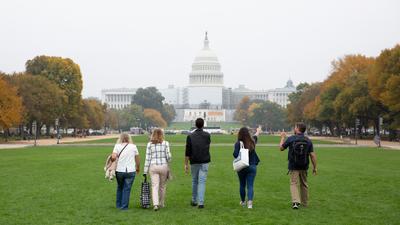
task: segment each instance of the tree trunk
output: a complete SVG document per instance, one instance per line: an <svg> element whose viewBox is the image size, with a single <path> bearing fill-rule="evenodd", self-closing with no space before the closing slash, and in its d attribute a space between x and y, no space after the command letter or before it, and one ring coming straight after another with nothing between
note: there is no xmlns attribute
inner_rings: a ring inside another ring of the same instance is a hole
<svg viewBox="0 0 400 225"><path fill-rule="evenodd" d="M50 125L49 127L46 123L46 136L50 136Z"/></svg>
<svg viewBox="0 0 400 225"><path fill-rule="evenodd" d="M396 141L397 135L397 131L392 129L389 129L389 141Z"/></svg>

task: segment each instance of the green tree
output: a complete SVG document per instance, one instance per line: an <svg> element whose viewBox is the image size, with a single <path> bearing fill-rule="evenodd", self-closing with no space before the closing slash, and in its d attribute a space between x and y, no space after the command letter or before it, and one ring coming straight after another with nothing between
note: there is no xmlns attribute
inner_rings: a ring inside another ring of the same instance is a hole
<svg viewBox="0 0 400 225"><path fill-rule="evenodd" d="M171 105L162 102L166 99L162 96L162 95L158 90L157 88L153 87L148 87L146 88L139 88L136 92L133 98L133 103L141 106L145 109L153 109L161 113L163 120L167 122L169 124L175 119L176 113L174 107Z"/></svg>
<svg viewBox="0 0 400 225"><path fill-rule="evenodd" d="M143 114L143 107L139 105L133 104L123 109L118 111L119 116L117 122L119 129L125 130L129 130L132 127L137 127L141 126L144 127L145 122Z"/></svg>
<svg viewBox="0 0 400 225"><path fill-rule="evenodd" d="M289 126L286 122L287 115L285 110L279 105L275 103L268 101L264 101L260 103L254 103L250 105L249 110L249 125L253 127L260 125L264 126L267 130L271 130L275 131L284 129L288 129Z"/></svg>
<svg viewBox="0 0 400 225"><path fill-rule="evenodd" d="M176 116L176 112L174 106L166 103L164 103L163 108L163 110L161 112L162 116L167 123L169 126L173 120L174 120Z"/></svg>
<svg viewBox="0 0 400 225"><path fill-rule="evenodd" d="M39 75L44 77L56 83L65 93L67 97L67 101L64 106L65 114L64 119L66 119L70 125L74 127L79 126L79 123L82 122L79 118L82 111L80 108L82 105L81 99L82 101L81 93L83 84L82 83L82 75L79 66L70 59L66 58L47 56L41 55L43 56L38 56L33 59L26 62L26 72L35 75Z"/></svg>
<svg viewBox="0 0 400 225"><path fill-rule="evenodd" d="M118 124L119 115L118 110L114 109L111 109L106 107L105 118L105 125L106 129L119 129Z"/></svg>
<svg viewBox="0 0 400 225"><path fill-rule="evenodd" d="M163 107L163 102L165 99L156 87L149 87L145 88L139 88L136 92L133 98L133 102L134 104L142 106L144 108L149 108L154 109L160 112L162 111Z"/></svg>
<svg viewBox="0 0 400 225"><path fill-rule="evenodd" d="M11 78L11 82L17 87L18 95L21 96L24 107L25 122L27 122L29 127L33 121L37 120L37 128L40 129L45 124L49 131L50 126L53 126L56 118L59 118L63 111L67 98L64 91L60 89L58 85L44 77L40 76L32 76L28 74L21 73L19 74L14 74Z"/></svg>

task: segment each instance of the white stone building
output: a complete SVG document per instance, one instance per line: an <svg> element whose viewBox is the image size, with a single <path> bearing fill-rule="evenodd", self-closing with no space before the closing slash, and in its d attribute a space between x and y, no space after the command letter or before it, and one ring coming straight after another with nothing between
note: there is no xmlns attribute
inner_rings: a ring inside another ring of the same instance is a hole
<svg viewBox="0 0 400 225"><path fill-rule="evenodd" d="M208 37L206 32L203 47L195 57L189 76L189 82L187 87L177 87L170 85L166 88L158 89L165 98L165 103L174 105L177 113L176 121L190 121L194 120L196 116L206 117L206 121L232 121L235 109L237 105L244 96L248 96L252 99L268 100L276 103L285 108L288 103L288 94L297 91L290 78L285 87L268 90L251 90L242 85L237 88L228 88L224 87L224 75L221 70L221 66L215 53L210 49ZM107 104L112 108L120 109L130 104L137 89L123 88L117 89L108 89L102 90L102 102Z"/></svg>

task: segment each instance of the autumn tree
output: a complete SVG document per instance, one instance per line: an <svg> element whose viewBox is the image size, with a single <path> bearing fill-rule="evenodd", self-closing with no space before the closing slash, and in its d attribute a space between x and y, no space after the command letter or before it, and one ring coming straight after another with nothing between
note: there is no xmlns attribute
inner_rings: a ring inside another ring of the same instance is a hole
<svg viewBox="0 0 400 225"><path fill-rule="evenodd" d="M74 127L79 126L80 121L79 117L81 112L82 101L81 93L83 84L82 83L82 75L78 64L74 63L71 59L67 58L56 57L50 56L38 56L26 62L26 72L33 75L37 75L42 76L56 83L65 93L67 97L67 101L64 106L64 119L66 119L70 125Z"/></svg>
<svg viewBox="0 0 400 225"><path fill-rule="evenodd" d="M15 87L13 87L8 83L0 76L0 129L7 130L12 127L17 125L21 122L22 118L22 113L23 109L22 102L21 98L17 95L17 91ZM3 132L6 134L9 132Z"/></svg>
<svg viewBox="0 0 400 225"><path fill-rule="evenodd" d="M331 132L336 131L336 135L340 134L344 124L348 127L350 127L351 120L355 117L354 115L350 116L349 115L348 107L345 106L344 98L339 98L339 95L344 95L345 89L352 88L351 82L352 78L358 74L368 74L374 59L370 57L366 57L362 55L348 55L343 58L336 60L332 62L332 71L328 78L322 83L320 93L315 100L313 110L316 110L316 119L320 121L330 128ZM368 92L362 94L368 96Z"/></svg>
<svg viewBox="0 0 400 225"><path fill-rule="evenodd" d="M93 129L98 130L104 127L105 119L105 109L99 100L90 98L88 99L83 99L83 109L84 115L88 121L88 128L92 128Z"/></svg>
<svg viewBox="0 0 400 225"><path fill-rule="evenodd" d="M163 102L165 99L156 87L149 87L145 88L139 88L136 92L133 98L133 103L141 106L144 108L153 109L161 113L163 120L167 122L167 124L169 124L175 119L176 113L173 105L168 104Z"/></svg>
<svg viewBox="0 0 400 225"><path fill-rule="evenodd" d="M48 132L50 127L54 125L55 120L60 117L63 111L67 98L64 91L55 83L42 76L33 76L29 74L20 73L11 76L11 82L16 86L19 97L21 96L24 107L25 122L29 125L27 126L30 127L33 121L37 121L37 127L39 131L42 126L46 125Z"/></svg>
<svg viewBox="0 0 400 225"><path fill-rule="evenodd" d="M118 124L118 116L119 118L118 110L114 109L111 109L106 107L105 114L105 128L108 129L119 129Z"/></svg>
<svg viewBox="0 0 400 225"><path fill-rule="evenodd" d="M248 111L250 106L252 103L249 97L248 96L244 96L237 106L236 109L234 116L234 118L235 120L240 122L243 125L248 125L249 119Z"/></svg>
<svg viewBox="0 0 400 225"><path fill-rule="evenodd" d="M376 100L382 103L387 109L385 116L384 114L385 123L387 123L391 133L391 138L394 138L394 131L400 127L400 57L400 45L396 45L393 49L387 49L383 50L377 58L372 70L368 76L368 84L372 97Z"/></svg>
<svg viewBox="0 0 400 225"><path fill-rule="evenodd" d="M308 128L315 127L321 130L322 128L322 124L318 119L317 121L316 112L315 101L316 97L320 94L321 83L316 83L310 84L306 83L302 83L297 86L297 91L289 95L289 99L290 103L287 106L287 111L288 121L291 125L297 122L305 122Z"/></svg>
<svg viewBox="0 0 400 225"><path fill-rule="evenodd" d="M165 128L167 125L166 121L162 117L160 112L154 109L144 109L144 117L150 126L157 127L161 127Z"/></svg>

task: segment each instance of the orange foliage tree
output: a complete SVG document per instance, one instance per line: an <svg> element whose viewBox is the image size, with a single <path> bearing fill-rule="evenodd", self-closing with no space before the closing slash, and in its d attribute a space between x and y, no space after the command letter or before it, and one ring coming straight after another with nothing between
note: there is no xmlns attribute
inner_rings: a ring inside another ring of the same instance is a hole
<svg viewBox="0 0 400 225"><path fill-rule="evenodd" d="M148 109L144 109L144 118L146 119L150 126L160 127L164 127L163 128L167 127L167 123L163 118L160 112L154 109L152 109L146 108Z"/></svg>
<svg viewBox="0 0 400 225"><path fill-rule="evenodd" d="M0 128L5 130L20 123L22 119L22 113L23 109L22 102L21 98L17 94L16 88L7 83L4 79L0 77Z"/></svg>

